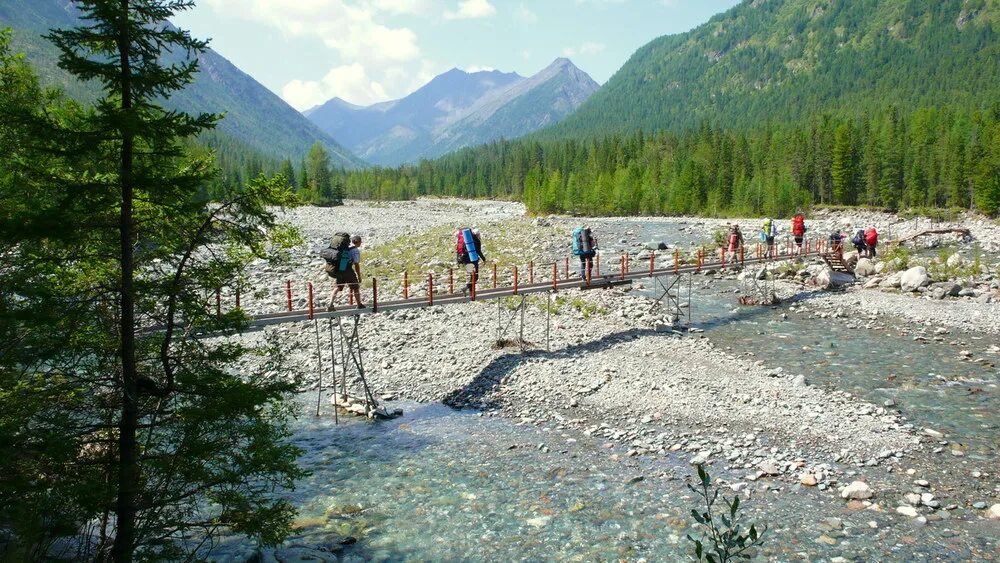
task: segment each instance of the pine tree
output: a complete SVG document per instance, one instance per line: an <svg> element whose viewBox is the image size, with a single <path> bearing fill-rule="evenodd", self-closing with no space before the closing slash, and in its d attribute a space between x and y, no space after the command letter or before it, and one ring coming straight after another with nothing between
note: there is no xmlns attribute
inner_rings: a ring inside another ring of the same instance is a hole
<svg viewBox="0 0 1000 563"><path fill-rule="evenodd" d="M279 172L284 179L288 187L294 191L296 188L296 177L291 160L286 158L282 163Z"/></svg>
<svg viewBox="0 0 1000 563"><path fill-rule="evenodd" d="M184 140L213 126L219 117L164 110L157 104L192 81L204 43L163 23L192 3L180 0L78 0L84 23L76 29L55 31L49 36L61 53L60 66L82 80L97 82L103 94L92 110L73 105L28 109L0 126L30 129L34 158L11 161L19 181L0 183L5 219L18 230L3 229L4 258L17 268L1 268L0 334L13 335L14 353L0 355L0 412L27 416L13 428L31 433L71 430L48 438L60 443L54 452L39 452L30 439L13 457L13 472L54 487L47 498L59 497L67 518L91 538L90 523L98 522L93 559L131 561L139 550L143 559L197 557L186 540L224 528L273 545L288 532L293 511L289 503L272 494L303 474L295 465L296 448L286 443L285 401L295 382L269 382L262 367L236 375L231 368L252 350L231 343L195 341L191 334L238 330L246 321L240 311L217 316L205 302L203 290L236 283L252 258L293 243L296 237L277 227L271 208L294 202L287 187L259 179L215 205L202 197L215 169L211 160L189 158ZM67 535L44 515L37 537ZM28 496L11 508L27 519L39 509ZM161 49L192 56L174 63L164 60ZM70 474L69 483L39 473L39 469ZM81 492L81 480L100 474L100 483ZM68 452L74 454L57 467L47 463ZM0 444L9 444L4 423ZM46 464L35 466L39 453Z"/></svg>
<svg viewBox="0 0 1000 563"><path fill-rule="evenodd" d="M849 205L855 203L856 199L855 175L854 166L851 127L847 124L843 124L836 129L833 151L831 172L833 187L833 197L835 203Z"/></svg>

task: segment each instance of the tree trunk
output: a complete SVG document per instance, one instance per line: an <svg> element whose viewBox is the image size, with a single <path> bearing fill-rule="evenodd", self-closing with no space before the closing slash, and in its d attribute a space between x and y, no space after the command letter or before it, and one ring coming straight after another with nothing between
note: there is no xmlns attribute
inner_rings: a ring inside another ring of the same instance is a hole
<svg viewBox="0 0 1000 563"><path fill-rule="evenodd" d="M137 512L138 478L137 445L136 440L138 417L135 350L135 340L133 226L133 141L130 121L123 125L119 180L121 189L120 236L121 285L119 294L120 318L121 392L122 403L119 430L118 493L116 504L116 535L111 554L116 562L131 562L135 545L135 528ZM122 16L117 38L121 69L120 80L122 109L126 112L132 109L131 74L129 55L131 39L128 35L129 0L120 0Z"/></svg>

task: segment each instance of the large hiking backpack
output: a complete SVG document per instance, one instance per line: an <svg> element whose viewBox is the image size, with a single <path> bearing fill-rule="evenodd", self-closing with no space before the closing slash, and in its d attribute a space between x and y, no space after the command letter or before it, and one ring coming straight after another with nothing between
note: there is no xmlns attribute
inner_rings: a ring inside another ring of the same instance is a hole
<svg viewBox="0 0 1000 563"><path fill-rule="evenodd" d="M573 254L576 256L584 256L593 252L593 248L591 230L588 228L579 227L574 230L572 235L573 239Z"/></svg>
<svg viewBox="0 0 1000 563"><path fill-rule="evenodd" d="M773 223L772 219L766 219L763 224L762 231L766 237L774 236L772 231Z"/></svg>
<svg viewBox="0 0 1000 563"><path fill-rule="evenodd" d="M350 234L341 232L334 235L328 248L324 249L320 254L326 260L325 270L327 274L333 277L339 272L346 272L350 267Z"/></svg>
<svg viewBox="0 0 1000 563"><path fill-rule="evenodd" d="M871 246L875 246L878 241L878 233L876 229L872 227L868 229L865 233L865 241L867 245Z"/></svg>
<svg viewBox="0 0 1000 563"><path fill-rule="evenodd" d="M865 246L865 236L863 230L860 229L856 231L851 240L852 244L856 246Z"/></svg>
<svg viewBox="0 0 1000 563"><path fill-rule="evenodd" d="M804 218L803 214L796 214L792 220L792 232L793 236L800 237L804 235L806 231L805 227Z"/></svg>
<svg viewBox="0 0 1000 563"><path fill-rule="evenodd" d="M475 263L479 261L480 257L477 251L476 246L475 237L470 228L463 228L456 233L457 239L456 247L458 258L460 263Z"/></svg>

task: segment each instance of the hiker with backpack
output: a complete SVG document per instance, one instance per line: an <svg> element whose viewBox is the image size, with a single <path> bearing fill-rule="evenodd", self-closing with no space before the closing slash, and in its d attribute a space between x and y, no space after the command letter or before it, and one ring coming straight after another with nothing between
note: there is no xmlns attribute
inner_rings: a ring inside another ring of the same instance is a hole
<svg viewBox="0 0 1000 563"><path fill-rule="evenodd" d="M760 240L765 243L767 247L765 255L765 258L776 258L776 253L775 240L777 236L778 232L777 226L773 220L769 218L765 219L760 232Z"/></svg>
<svg viewBox="0 0 1000 563"><path fill-rule="evenodd" d="M481 234L478 228L461 228L456 233L456 241L457 263L465 266L467 274L467 282L462 294L468 294L472 289L474 284L478 280L480 263L485 261L485 257L482 250Z"/></svg>
<svg viewBox="0 0 1000 563"><path fill-rule="evenodd" d="M857 229L851 238L851 242L858 253L859 257L867 257L869 252L866 241L865 232L863 229Z"/></svg>
<svg viewBox="0 0 1000 563"><path fill-rule="evenodd" d="M843 241L846 236L844 232L839 229L837 229L831 233L829 237L829 252L842 252L843 248Z"/></svg>
<svg viewBox="0 0 1000 563"><path fill-rule="evenodd" d="M795 254L801 256L804 237L806 231L804 215L801 212L792 217L792 227L791 231L795 242Z"/></svg>
<svg viewBox="0 0 1000 563"><path fill-rule="evenodd" d="M727 236L727 249L729 262L734 265L738 258L739 249L743 246L744 240L743 235L738 224L732 224Z"/></svg>
<svg viewBox="0 0 1000 563"><path fill-rule="evenodd" d="M321 255L327 262L325 270L328 275L335 280L335 287L331 294L327 311L334 311L337 297L346 285L353 296L358 309L364 308L360 292L360 284L361 274L360 263L362 239L357 235L351 237L346 233L337 233L334 237L330 246L322 251Z"/></svg>
<svg viewBox="0 0 1000 563"><path fill-rule="evenodd" d="M579 257L580 262L579 271L581 280L589 283L592 273L594 258L597 252L597 240L593 235L590 226L583 226L575 229L572 234L572 244L573 254Z"/></svg>
<svg viewBox="0 0 1000 563"><path fill-rule="evenodd" d="M878 236L880 236L874 226L869 226L864 233L865 239L865 244L868 250L868 258L875 258L877 253Z"/></svg>

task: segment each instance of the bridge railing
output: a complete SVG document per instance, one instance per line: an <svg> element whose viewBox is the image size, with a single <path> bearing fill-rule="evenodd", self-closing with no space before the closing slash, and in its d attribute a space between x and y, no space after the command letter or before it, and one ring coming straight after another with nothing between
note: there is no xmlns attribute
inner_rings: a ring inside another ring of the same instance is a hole
<svg viewBox="0 0 1000 563"><path fill-rule="evenodd" d="M423 300L429 304L454 298L466 297L473 300L480 296L492 296L497 290L515 296L522 290L545 288L557 289L591 283L595 280L580 278L578 257L568 256L558 260L509 265L492 262L482 265L468 295L462 292L470 280L463 266L418 272L402 271L396 275L367 278L360 283L362 301L368 307L376 310L380 305L402 301ZM830 244L827 240L805 238L800 252L790 236L775 243L769 254L767 244L759 242L741 245L734 253L725 246L703 245L686 252L676 248L665 251L649 250L636 250L596 254L591 276L604 283L616 280L636 279L644 274L655 275L731 267L735 261L741 267L748 262L755 263L780 260L828 252ZM265 315L307 311L310 317L317 312L325 311L330 294L336 282L331 279L323 282L287 280L269 290L249 292L239 287L219 288L209 298L209 305L218 313L235 308L242 308ZM345 286L338 308L355 307L352 294Z"/></svg>

